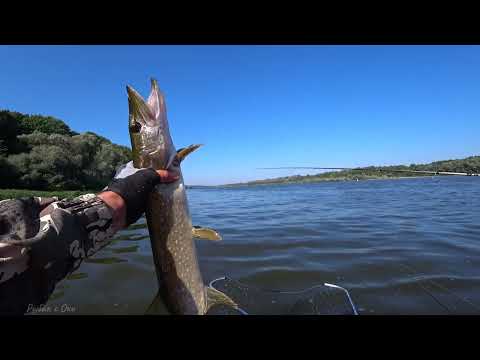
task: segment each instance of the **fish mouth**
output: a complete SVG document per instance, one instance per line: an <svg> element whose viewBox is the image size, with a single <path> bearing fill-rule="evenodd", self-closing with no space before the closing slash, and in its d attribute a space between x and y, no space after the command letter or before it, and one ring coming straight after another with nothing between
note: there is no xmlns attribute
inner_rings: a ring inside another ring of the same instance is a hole
<svg viewBox="0 0 480 360"><path fill-rule="evenodd" d="M145 102L141 95L134 89L130 86L127 85L128 100L129 106L129 127L136 132L138 132L142 126L154 126L155 124L153 123L154 117L151 110Z"/></svg>
<svg viewBox="0 0 480 360"><path fill-rule="evenodd" d="M167 119L164 95L160 91L156 80L151 78L151 91L147 101L132 87L127 84L127 89L129 109L129 128L132 141L135 145L133 147L140 151L139 156L151 159L149 160L141 160L149 163L153 163L158 167L165 168L171 165L176 152L171 138Z"/></svg>
<svg viewBox="0 0 480 360"><path fill-rule="evenodd" d="M158 126L164 124L166 125L166 108L163 94L160 91L156 80L152 77L151 82L151 92L146 102L143 97L132 87L128 85L126 86L128 97L130 120L129 124L131 128L136 129L140 126L151 126L149 127Z"/></svg>

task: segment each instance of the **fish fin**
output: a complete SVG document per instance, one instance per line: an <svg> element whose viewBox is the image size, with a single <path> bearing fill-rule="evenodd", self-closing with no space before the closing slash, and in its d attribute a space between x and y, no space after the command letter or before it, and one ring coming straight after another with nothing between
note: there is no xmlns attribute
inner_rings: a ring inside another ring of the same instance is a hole
<svg viewBox="0 0 480 360"><path fill-rule="evenodd" d="M158 292L153 300L147 309L145 313L145 315L156 315L163 314L168 311L167 310L160 294L160 292Z"/></svg>
<svg viewBox="0 0 480 360"><path fill-rule="evenodd" d="M221 304L223 305L230 306L236 309L239 309L239 306L228 296L222 292L215 289L211 287L205 287L207 295L207 310L216 305L220 305Z"/></svg>
<svg viewBox="0 0 480 360"><path fill-rule="evenodd" d="M204 227L197 226L193 226L192 229L192 236L196 238L199 238L208 240L217 241L222 240L222 238L219 234L218 232L213 229Z"/></svg>
<svg viewBox="0 0 480 360"><path fill-rule="evenodd" d="M191 145L185 148L179 149L177 152L176 157L179 162L183 161L185 157L202 146L204 145L202 144L194 144L196 145Z"/></svg>

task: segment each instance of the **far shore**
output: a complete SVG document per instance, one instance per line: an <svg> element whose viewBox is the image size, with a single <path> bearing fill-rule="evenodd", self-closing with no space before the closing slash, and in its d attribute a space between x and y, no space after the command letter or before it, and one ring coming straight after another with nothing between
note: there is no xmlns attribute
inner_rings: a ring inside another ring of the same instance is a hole
<svg viewBox="0 0 480 360"><path fill-rule="evenodd" d="M190 185L190 187L230 187L253 186L278 185L299 184L307 184L325 182L356 182L357 180L353 179L336 178L324 179L318 179L306 181L282 181L274 182L276 181L268 182L262 182L264 181L256 182L238 183L221 185L213 186L200 186ZM376 177L360 179L357 181L378 180L396 180L405 179L424 178L428 178L433 176L431 175L418 175L414 176L388 177Z"/></svg>
<svg viewBox="0 0 480 360"><path fill-rule="evenodd" d="M394 177L381 178L377 178L363 179L366 180L388 180L392 179L393 180L400 179L404 179L421 178L425 178L434 177L431 175L421 175L417 176L412 176Z"/></svg>
<svg viewBox="0 0 480 360"><path fill-rule="evenodd" d="M0 189L0 200L34 196L43 197L58 197L59 199L68 198L73 198L84 194L100 192L102 190L46 190L24 189ZM197 189L206 188L210 189L221 188L230 188L250 186L286 185L319 183L324 182L357 182L353 179L314 179L316 180L304 181L264 182L252 183L242 183L219 185L186 185L187 189ZM370 178L364 179L360 179L357 181L377 180L394 180L407 179L426 178L433 177L430 175L426 175L422 176L385 177Z"/></svg>

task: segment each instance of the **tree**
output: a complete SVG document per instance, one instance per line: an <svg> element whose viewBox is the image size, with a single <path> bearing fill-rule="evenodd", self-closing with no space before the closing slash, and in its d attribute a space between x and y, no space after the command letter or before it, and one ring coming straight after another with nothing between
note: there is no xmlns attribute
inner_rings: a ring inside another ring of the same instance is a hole
<svg viewBox="0 0 480 360"><path fill-rule="evenodd" d="M18 123L15 117L8 111L0 111L0 145L1 149L0 151L4 154L12 153L16 151L18 127Z"/></svg>
<svg viewBox="0 0 480 360"><path fill-rule="evenodd" d="M15 166L10 163L6 157L0 156L0 188L15 188L18 184L18 177L19 175Z"/></svg>
<svg viewBox="0 0 480 360"><path fill-rule="evenodd" d="M45 117L40 115L24 115L18 116L19 130L19 134L30 134L37 131L48 134L72 135L72 132L68 125L67 125L62 121L53 117L49 116Z"/></svg>
<svg viewBox="0 0 480 360"><path fill-rule="evenodd" d="M7 111L0 111L0 187L14 187L44 190L65 189L98 189L105 186L112 178L117 168L131 159L131 152L128 148L114 144L106 138L91 132L80 134L73 132L63 121L50 117L45 117L38 115L33 116Z"/></svg>
<svg viewBox="0 0 480 360"><path fill-rule="evenodd" d="M71 137L75 144L76 151L83 153L82 168L82 178L85 185L90 188L97 188L104 187L111 179L115 173L116 169L122 164L128 162L131 158L131 153L129 149L125 147L113 144L107 139L90 132Z"/></svg>

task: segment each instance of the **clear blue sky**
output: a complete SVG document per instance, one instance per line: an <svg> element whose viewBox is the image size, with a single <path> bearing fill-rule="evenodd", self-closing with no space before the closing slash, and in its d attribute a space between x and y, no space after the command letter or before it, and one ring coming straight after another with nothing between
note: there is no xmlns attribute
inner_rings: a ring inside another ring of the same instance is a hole
<svg viewBox="0 0 480 360"><path fill-rule="evenodd" d="M0 46L0 107L20 112L51 115L63 120L76 132L93 131L117 143L130 146L127 126L128 108L125 86L129 83L144 96L148 96L150 75L156 77L166 96L168 115L173 139L177 148L194 143L205 143L204 147L188 157L182 165L187 184L217 184L304 173L290 170L267 171L254 168L270 166L359 166L421 163L479 154L480 112L480 47L476 46Z"/></svg>

